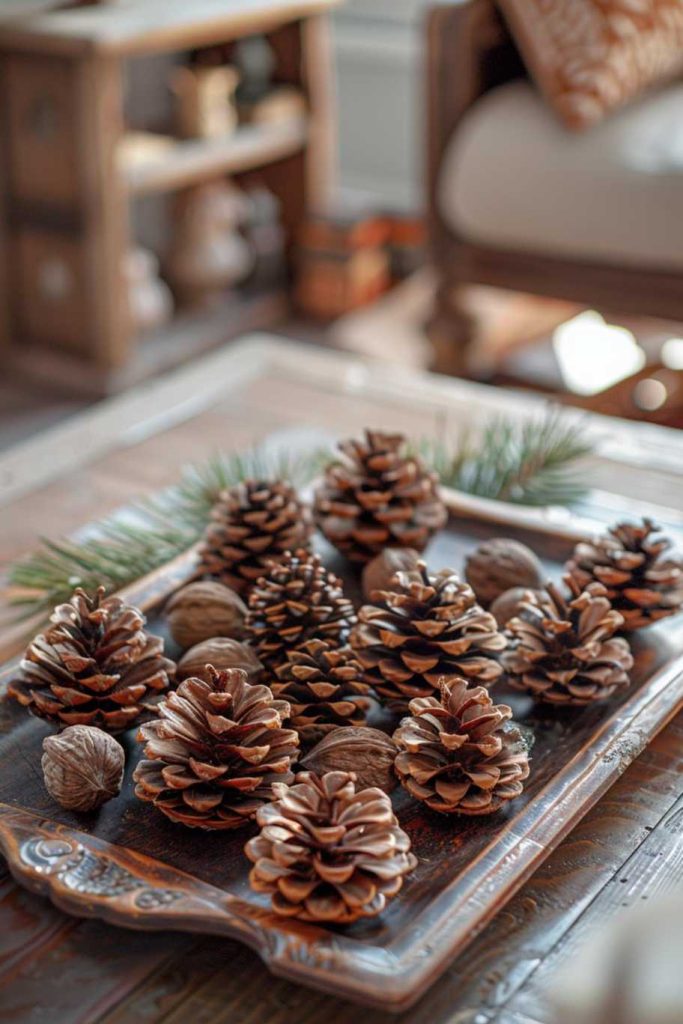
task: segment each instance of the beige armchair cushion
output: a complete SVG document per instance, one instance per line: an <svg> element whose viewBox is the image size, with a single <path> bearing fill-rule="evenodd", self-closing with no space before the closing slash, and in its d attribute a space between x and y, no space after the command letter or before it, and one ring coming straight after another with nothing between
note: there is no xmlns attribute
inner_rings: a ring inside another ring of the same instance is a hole
<svg viewBox="0 0 683 1024"><path fill-rule="evenodd" d="M605 114L636 96L646 88L683 71L683 2L679 0L498 0L528 67L545 95L569 128L582 129L599 122Z"/></svg>
<svg viewBox="0 0 683 1024"><path fill-rule="evenodd" d="M567 134L527 80L517 80L484 95L468 112L447 148L440 172L438 200L444 220L458 236L492 248L663 270L683 268L683 84L675 84L622 110L587 134Z"/></svg>

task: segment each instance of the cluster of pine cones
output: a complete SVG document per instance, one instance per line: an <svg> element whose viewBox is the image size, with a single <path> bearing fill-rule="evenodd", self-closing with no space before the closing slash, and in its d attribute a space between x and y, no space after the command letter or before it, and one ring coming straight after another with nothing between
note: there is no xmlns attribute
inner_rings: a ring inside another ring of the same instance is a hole
<svg viewBox="0 0 683 1024"><path fill-rule="evenodd" d="M506 673L510 683L544 702L581 705L604 699L628 684L633 658L620 630L639 628L675 612L683 605L683 564L669 557L653 523L617 526L601 539L578 545L567 568L565 593L553 586L527 593L503 631L469 585L450 569L430 574L418 555L447 518L435 477L408 451L402 437L367 431L364 441L343 443L341 460L329 466L313 504L313 518L324 535L350 562L373 567L372 578L381 582L357 614L340 581L311 550L312 519L291 486L283 482L247 481L220 496L199 550L199 572L242 596L230 605L241 631L225 641L227 662L204 665L197 646L179 664L177 690L170 689L176 667L163 653L163 641L146 633L144 615L118 598L77 590L70 602L55 609L49 627L30 644L10 693L34 713L60 726L79 724L115 732L138 724L145 753L134 774L137 795L176 822L207 829L230 829L256 819L261 833L247 844L253 888L271 894L274 911L284 915L343 923L379 913L417 863L385 792L375 787L357 789L349 771L294 772L299 755L341 727L364 728L371 695L405 716L394 734L396 776L408 794L441 814L486 815L520 795L529 772L528 748L508 706L494 704L488 689ZM186 658L204 668L189 675L181 669ZM401 559L389 558L382 560L393 549L401 549Z"/></svg>

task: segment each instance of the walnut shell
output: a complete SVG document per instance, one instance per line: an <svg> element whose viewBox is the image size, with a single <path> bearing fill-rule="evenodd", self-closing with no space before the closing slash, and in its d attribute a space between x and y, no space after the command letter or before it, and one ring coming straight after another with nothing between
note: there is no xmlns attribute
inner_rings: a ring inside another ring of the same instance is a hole
<svg viewBox="0 0 683 1024"><path fill-rule="evenodd" d="M342 726L330 732L300 760L302 767L321 776L330 771L354 772L357 780L356 790L372 787L377 787L389 794L399 783L394 772L394 761L398 750L391 737L377 729L361 726Z"/></svg>
<svg viewBox="0 0 683 1024"><path fill-rule="evenodd" d="M526 587L517 586L511 588L500 595L492 602L489 610L494 616L499 627L503 629L511 619L518 616L522 603L534 597L539 603L547 599L547 594L543 591Z"/></svg>
<svg viewBox="0 0 683 1024"><path fill-rule="evenodd" d="M473 589L479 602L486 607L506 591L513 587L521 587L537 589L543 585L545 574L541 563L532 550L520 542L507 538L494 538L481 544L467 557L465 571L467 581Z"/></svg>
<svg viewBox="0 0 683 1024"><path fill-rule="evenodd" d="M376 590L392 590L391 581L394 575L400 571L410 571L415 569L420 558L419 552L412 548L387 548L365 565L362 574L362 587L365 598L371 601L371 593Z"/></svg>
<svg viewBox="0 0 683 1024"><path fill-rule="evenodd" d="M198 581L185 586L172 595L165 607L165 612L173 638L184 650L204 641L216 637L228 637L238 639L244 637L244 622L247 611L246 605L235 591L217 581Z"/></svg>
<svg viewBox="0 0 683 1024"><path fill-rule="evenodd" d="M46 788L51 796L65 809L85 812L96 809L120 793L125 763L124 749L111 735L96 727L87 725L75 725L66 728L59 734L46 737L43 742L42 768Z"/></svg>
<svg viewBox="0 0 683 1024"><path fill-rule="evenodd" d="M247 672L249 683L255 683L263 671L263 666L251 647L232 638L215 637L194 646L184 654L178 663L176 677L179 682L190 677L197 677L206 681L211 681L206 670L208 664L217 669L240 668Z"/></svg>

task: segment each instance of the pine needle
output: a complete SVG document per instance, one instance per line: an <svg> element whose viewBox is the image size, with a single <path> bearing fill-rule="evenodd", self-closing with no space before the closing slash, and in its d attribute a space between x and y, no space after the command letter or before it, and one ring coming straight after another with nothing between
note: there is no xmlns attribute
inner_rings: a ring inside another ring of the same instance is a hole
<svg viewBox="0 0 683 1024"><path fill-rule="evenodd" d="M77 585L91 591L102 584L108 593L115 591L165 564L190 547L199 539L209 519L211 509L221 491L245 479L287 479L298 486L312 479L320 464L319 452L297 458L287 457L268 459L253 451L243 454L214 456L205 463L185 469L179 484L154 497L142 500L130 510L106 519L95 526L94 535L81 541L42 539L39 550L9 567L8 585L21 592L12 598L12 604L21 607L20 620L48 614L55 605L68 600Z"/></svg>
<svg viewBox="0 0 683 1024"><path fill-rule="evenodd" d="M111 593L171 561L198 541L210 517L211 509L221 491L245 479L286 479L298 487L311 481L330 458L330 452L317 450L297 457L267 458L254 450L243 454L215 455L206 462L186 469L177 485L97 524L84 540L42 540L40 549L8 568L8 586L19 592L11 602L21 609L19 619L46 617L55 605L68 600L77 585L91 591L101 584ZM442 440L425 440L416 447L446 485L470 494L528 505L572 504L586 492L585 481L575 467L577 460L591 453L591 445L576 427L563 423L559 413L552 410L543 420L523 423L503 417L487 425L477 440L467 432L454 445Z"/></svg>
<svg viewBox="0 0 683 1024"><path fill-rule="evenodd" d="M444 485L477 496L531 506L554 505L570 505L579 500L588 490L584 473L580 473L576 462L592 453L593 447L581 428L563 421L560 411L552 408L543 418L521 422L503 417L492 420L476 440L470 431L460 437L455 447L442 439L425 441L418 447L426 461L435 469Z"/></svg>

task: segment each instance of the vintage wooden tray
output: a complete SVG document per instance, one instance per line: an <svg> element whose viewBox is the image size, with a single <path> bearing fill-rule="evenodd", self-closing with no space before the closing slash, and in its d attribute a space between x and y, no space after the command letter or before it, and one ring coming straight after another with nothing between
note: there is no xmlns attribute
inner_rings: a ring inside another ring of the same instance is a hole
<svg viewBox="0 0 683 1024"><path fill-rule="evenodd" d="M527 698L496 687L496 698L512 704L517 718L535 730L532 771L525 793L508 810L488 819L443 819L424 810L399 791L394 798L395 808L419 859L419 867L381 917L344 928L306 925L271 915L266 900L250 892L242 847L250 832L206 834L174 825L134 798L129 780L138 755L133 735L127 736L128 764L123 795L92 816L76 816L60 809L44 791L40 768L40 747L49 728L9 702L1 704L0 845L18 882L46 895L64 910L134 928L193 931L231 936L251 945L275 974L384 1009L400 1010L413 1003L481 929L683 704L683 615L641 633L633 642L636 663L630 691L598 707L583 709L535 708ZM426 556L431 567L462 567L465 553L484 536L512 535L530 544L544 560L550 576L558 577L576 531L570 524L557 531L540 516L498 505L490 523L463 515L462 500L451 494L450 524L433 542ZM194 556L190 553L125 591L129 599L147 608L152 630L164 630L157 611L169 593L191 572ZM358 586L329 548L321 548L327 562L347 578L351 595L358 599ZM525 519L533 524L533 531L520 525ZM3 669L5 683L13 669Z"/></svg>

